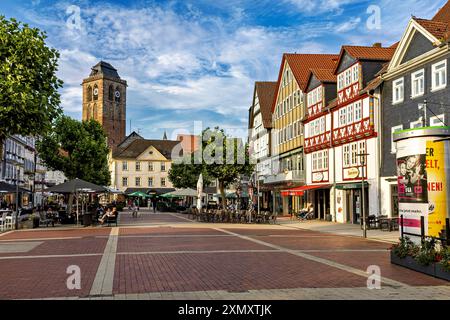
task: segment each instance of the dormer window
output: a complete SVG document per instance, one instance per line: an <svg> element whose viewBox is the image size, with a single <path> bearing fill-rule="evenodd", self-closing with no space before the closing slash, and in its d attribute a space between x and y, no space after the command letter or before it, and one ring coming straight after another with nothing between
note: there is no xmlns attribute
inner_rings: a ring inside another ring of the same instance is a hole
<svg viewBox="0 0 450 320"><path fill-rule="evenodd" d="M352 76L351 69L347 69L345 73L345 87L347 87L351 85L352 83Z"/></svg>
<svg viewBox="0 0 450 320"><path fill-rule="evenodd" d="M354 65L352 69L353 83L355 83L359 81L359 65L357 64L355 65Z"/></svg>
<svg viewBox="0 0 450 320"><path fill-rule="evenodd" d="M344 88L344 73L342 73L338 75L338 90L340 90Z"/></svg>

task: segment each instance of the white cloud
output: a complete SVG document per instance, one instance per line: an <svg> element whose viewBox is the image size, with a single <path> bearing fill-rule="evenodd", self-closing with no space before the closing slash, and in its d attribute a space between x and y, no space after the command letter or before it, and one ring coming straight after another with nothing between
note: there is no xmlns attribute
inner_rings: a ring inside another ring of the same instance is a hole
<svg viewBox="0 0 450 320"><path fill-rule="evenodd" d="M356 18L352 18L348 21L339 25L336 27L336 31L342 33L350 31L354 29L360 24L361 20L361 18L357 17Z"/></svg>
<svg viewBox="0 0 450 320"><path fill-rule="evenodd" d="M180 119L150 121L154 127L171 127L184 125L195 117L200 117L201 111L217 114L230 122L221 121L220 125L245 126L255 80L276 80L282 52L324 53L337 52L340 44L369 44L380 41L387 45L399 40L412 9L422 15L432 15L441 4L431 4L416 0L405 1L381 0L379 4L382 10L382 30L375 31L365 30L365 9L359 14L353 11L350 17L342 15L342 18L321 20L307 19L291 26L276 27L260 26L247 22L247 11L239 7L239 2L234 2L228 17L202 13L193 5L187 5L187 11L177 12L170 3L154 5L144 8L117 6L91 3L80 7L82 29L76 32L67 28L65 22L65 9L72 3L62 2L55 5L58 15L46 10L44 16L31 15L31 19L37 23L43 20L49 33L49 40L61 53L59 77L66 83L62 92L62 105L67 112L81 117L81 81L90 74L90 68L101 59L110 62L128 83L127 96L128 115L140 120L169 111L172 115L179 110L183 111ZM322 14L328 17L347 13L343 10L357 0L284 0L283 4L291 11L294 7L300 12L310 16ZM142 124L143 129L150 133L150 126ZM191 110L193 114L187 114L185 110Z"/></svg>
<svg viewBox="0 0 450 320"><path fill-rule="evenodd" d="M333 12L342 13L342 6L346 5L351 3L358 2L358 0L284 0L296 7L298 11L304 14L311 15L317 15L322 14L328 12Z"/></svg>

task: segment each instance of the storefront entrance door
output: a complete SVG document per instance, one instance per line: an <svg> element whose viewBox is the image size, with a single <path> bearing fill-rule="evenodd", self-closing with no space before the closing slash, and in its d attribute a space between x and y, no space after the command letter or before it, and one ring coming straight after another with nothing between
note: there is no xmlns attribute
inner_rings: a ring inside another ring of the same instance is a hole
<svg viewBox="0 0 450 320"><path fill-rule="evenodd" d="M361 213L361 207L362 209L361 202L361 191L359 190L353 190L353 197L354 211L353 222L354 224L358 224L360 223Z"/></svg>

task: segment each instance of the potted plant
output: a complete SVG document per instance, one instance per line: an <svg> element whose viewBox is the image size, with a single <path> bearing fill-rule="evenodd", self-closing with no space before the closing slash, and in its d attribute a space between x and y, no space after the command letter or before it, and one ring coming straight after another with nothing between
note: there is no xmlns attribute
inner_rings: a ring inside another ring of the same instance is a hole
<svg viewBox="0 0 450 320"><path fill-rule="evenodd" d="M415 267L415 270L427 274L434 275L435 271L435 266L434 266L436 259L435 239L431 238L430 240L423 240L421 246L418 246L418 250L413 255L414 260L418 263Z"/></svg>
<svg viewBox="0 0 450 320"><path fill-rule="evenodd" d="M395 244L391 247L391 261L396 264L401 264L402 266L402 262L401 260L413 255L413 252L417 251L417 246L407 237L403 237L405 238L400 238L400 239L399 243Z"/></svg>
<svg viewBox="0 0 450 320"><path fill-rule="evenodd" d="M405 267L419 272L450 281L450 247L443 246L439 251L435 247L436 242L434 238L422 241L421 245L416 245L407 237L406 237L402 239L401 238L399 243L392 246L391 251L391 263Z"/></svg>
<svg viewBox="0 0 450 320"><path fill-rule="evenodd" d="M436 258L435 271L436 277L444 279L450 281L450 248L448 245L447 247L443 247L441 251L437 254Z"/></svg>

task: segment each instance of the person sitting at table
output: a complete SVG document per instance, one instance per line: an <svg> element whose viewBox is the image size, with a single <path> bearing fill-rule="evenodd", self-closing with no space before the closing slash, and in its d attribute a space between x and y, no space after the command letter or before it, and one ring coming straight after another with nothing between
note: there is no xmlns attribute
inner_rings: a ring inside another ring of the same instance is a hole
<svg viewBox="0 0 450 320"><path fill-rule="evenodd" d="M104 213L103 215L99 220L100 223L103 224L104 224L105 220L109 217L111 217L115 215L114 211L111 210L111 208L108 208L106 211L105 215Z"/></svg>

